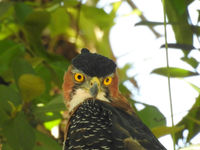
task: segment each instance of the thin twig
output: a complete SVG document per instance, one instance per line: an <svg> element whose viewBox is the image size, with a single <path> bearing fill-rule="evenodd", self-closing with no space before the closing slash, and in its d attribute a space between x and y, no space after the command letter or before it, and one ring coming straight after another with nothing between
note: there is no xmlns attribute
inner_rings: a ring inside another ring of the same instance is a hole
<svg viewBox="0 0 200 150"><path fill-rule="evenodd" d="M127 2L132 8L133 9L139 9L137 7L132 0L127 0ZM161 36L152 26L148 26L153 33L154 33L157 38L159 38ZM144 15L142 14L138 17L140 17L142 21L148 21Z"/></svg>
<svg viewBox="0 0 200 150"><path fill-rule="evenodd" d="M172 128L174 128L174 124L173 111L173 105L172 101L171 86L170 77L169 62L168 47L167 37L167 33L166 24L167 26L166 21L166 4L165 0L162 0L163 4L164 18L164 32L165 40L166 56L166 60L168 71L168 78L167 76L168 80L168 90L169 94L170 108L171 116L172 124ZM176 133L172 132L173 144L173 149L175 150L175 134Z"/></svg>

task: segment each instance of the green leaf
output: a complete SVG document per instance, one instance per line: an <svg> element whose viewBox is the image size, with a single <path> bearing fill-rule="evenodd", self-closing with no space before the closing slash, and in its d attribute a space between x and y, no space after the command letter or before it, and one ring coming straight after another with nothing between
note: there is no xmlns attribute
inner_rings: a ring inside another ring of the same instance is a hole
<svg viewBox="0 0 200 150"><path fill-rule="evenodd" d="M187 141L185 142L188 142L195 136L200 132L200 127L199 122L200 122L199 118L200 114L200 94L196 99L196 101L193 105L191 109L189 111L187 115L183 117L183 118L177 125L177 126L181 126L184 125L184 128L180 131L175 134L175 138L177 143L179 139L185 139L185 137L183 137L183 133L186 128L189 132L187 137Z"/></svg>
<svg viewBox="0 0 200 150"><path fill-rule="evenodd" d="M64 100L62 95L59 95L54 98L48 103L44 106L43 107L39 107L34 110L35 113L39 115L40 113L55 112L59 112L66 109L65 105L64 104Z"/></svg>
<svg viewBox="0 0 200 150"><path fill-rule="evenodd" d="M174 0L167 0L165 4L167 15L169 22L173 22L172 27L174 31L175 35L175 36L177 43L182 44L192 45L193 43L193 32L190 26L188 19L189 18L188 14L189 14L187 9L187 5L189 2L190 1ZM189 51L183 51L185 55L188 55Z"/></svg>
<svg viewBox="0 0 200 150"><path fill-rule="evenodd" d="M167 46L168 44L168 48L182 49L189 51L193 49L197 49L192 45L185 44L173 43L168 43ZM160 48L165 48L165 44L164 44L160 46L162 47Z"/></svg>
<svg viewBox="0 0 200 150"><path fill-rule="evenodd" d="M200 88L192 83L186 81L189 85L193 87L196 91L200 93Z"/></svg>
<svg viewBox="0 0 200 150"><path fill-rule="evenodd" d="M152 71L152 73L154 73L165 76L167 77L169 72L170 77L187 77L197 75L199 74L196 72L194 72L187 70L179 68L171 67L169 69L165 67L161 68L158 68Z"/></svg>
<svg viewBox="0 0 200 150"><path fill-rule="evenodd" d="M185 1L179 0L173 0L172 3L172 4L177 12L181 15L186 11L187 7L187 5Z"/></svg>
<svg viewBox="0 0 200 150"><path fill-rule="evenodd" d="M4 53L5 52L9 49L14 49L12 48L16 47L17 43L14 42L10 40L1 40L0 43L0 50L1 48L0 54Z"/></svg>
<svg viewBox="0 0 200 150"><path fill-rule="evenodd" d="M10 117L9 116L1 107L0 112L0 117L1 115L0 120L0 129L2 125L5 121L9 120Z"/></svg>
<svg viewBox="0 0 200 150"><path fill-rule="evenodd" d="M19 113L14 119L8 121L4 124L2 128L3 128L2 132L3 136L7 139L7 143L8 143L10 147L12 147L13 150L32 150L35 144L35 135L34 130L29 124L26 119L25 115L23 113Z"/></svg>
<svg viewBox="0 0 200 150"><path fill-rule="evenodd" d="M160 126L165 126L166 124L166 120L163 114L154 106L146 105L145 108L138 112L138 115L144 123L145 124L150 128L152 128Z"/></svg>
<svg viewBox="0 0 200 150"><path fill-rule="evenodd" d="M184 125L180 126L170 127L162 126L156 127L151 129L151 130L156 137L158 138L168 134L172 134L182 130L184 129Z"/></svg>
<svg viewBox="0 0 200 150"><path fill-rule="evenodd" d="M8 113L10 113L12 111L11 107L8 102L9 101L11 102L16 106L20 105L22 102L22 101L18 92L17 92L12 88L7 86L1 85L0 86L0 109L5 112Z"/></svg>
<svg viewBox="0 0 200 150"><path fill-rule="evenodd" d="M2 2L1 0L0 5L0 18L7 12L12 5L12 3L7 1L6 2Z"/></svg>
<svg viewBox="0 0 200 150"><path fill-rule="evenodd" d="M27 16L25 21L24 28L26 38L30 46L32 51L37 55L41 57L48 58L48 54L45 50L42 44L41 39L41 34L45 27L49 24L50 20L50 14L48 12L44 11L36 11Z"/></svg>
<svg viewBox="0 0 200 150"><path fill-rule="evenodd" d="M131 93L127 87L122 83L119 84L119 89L121 93L124 93L122 94L126 97L130 97Z"/></svg>
<svg viewBox="0 0 200 150"><path fill-rule="evenodd" d="M60 112L66 109L65 105L64 104L63 96L61 95L59 95L54 98L48 103L44 106L42 107L38 107L33 110L34 113L37 118L39 118L39 120L46 121L50 121L61 118ZM48 114L50 111L52 115L48 115Z"/></svg>
<svg viewBox="0 0 200 150"><path fill-rule="evenodd" d="M54 71L55 72L51 72L52 78L54 81L57 77L58 80L56 84L58 84L59 87L62 87L63 79L64 74L66 70L69 65L69 63L65 60L60 59L60 61L58 61L50 62L50 65ZM56 75L53 74L56 73Z"/></svg>
<svg viewBox="0 0 200 150"><path fill-rule="evenodd" d="M89 19L101 28L105 29L109 28L114 24L113 20L113 16L108 14L102 9L98 8L85 5L84 5L81 7L81 11L86 18Z"/></svg>
<svg viewBox="0 0 200 150"><path fill-rule="evenodd" d="M35 75L31 74L24 74L20 76L18 82L21 93L22 96L24 101L28 102L41 95L45 90L45 85L43 80L39 77Z"/></svg>
<svg viewBox="0 0 200 150"><path fill-rule="evenodd" d="M32 13L33 10L32 7L31 7L23 2L18 2L16 3L14 8L15 8L16 19L17 19L19 23L23 25L25 21L27 16Z"/></svg>
<svg viewBox="0 0 200 150"><path fill-rule="evenodd" d="M61 150L62 148L62 146L60 145L54 140L48 136L40 132L35 130L36 138L36 144L33 150Z"/></svg>
<svg viewBox="0 0 200 150"><path fill-rule="evenodd" d="M124 81L128 80L127 73L127 69L128 71L131 67L131 64L126 64L124 67L119 70L119 72L120 82L124 82Z"/></svg>
<svg viewBox="0 0 200 150"><path fill-rule="evenodd" d="M180 59L182 60L191 66L195 69L198 67L199 63L195 58L191 57L192 58L184 57Z"/></svg>
<svg viewBox="0 0 200 150"><path fill-rule="evenodd" d="M28 31L34 35L40 35L40 34L45 27L49 24L50 20L50 14L48 12L44 11L36 11L34 12L33 12L27 16L25 22L25 26Z"/></svg>
<svg viewBox="0 0 200 150"><path fill-rule="evenodd" d="M2 150L13 150L7 143L3 143L2 146Z"/></svg>
<svg viewBox="0 0 200 150"><path fill-rule="evenodd" d="M18 84L18 80L21 75L26 74L35 74L35 73L32 67L28 62L23 59L19 59L21 58L14 60L13 63L12 67L14 78L17 84Z"/></svg>
<svg viewBox="0 0 200 150"><path fill-rule="evenodd" d="M61 120L62 119L56 119L58 120L48 121L50 122L45 122L44 125L46 129L50 130L54 127L60 124Z"/></svg>
<svg viewBox="0 0 200 150"><path fill-rule="evenodd" d="M0 70L0 74L1 74L9 69L10 69L11 65L13 61L14 60L18 57L22 55L25 51L24 46L20 44L18 44L12 41L8 40L4 40L0 41L0 67L1 65Z"/></svg>
<svg viewBox="0 0 200 150"><path fill-rule="evenodd" d="M137 23L136 22L135 26L144 25L149 26L153 26L164 25L164 23L163 22L159 22L147 21L141 21ZM170 23L165 23L168 24L172 24Z"/></svg>
<svg viewBox="0 0 200 150"><path fill-rule="evenodd" d="M55 36L61 34L66 33L66 31L69 27L70 21L69 15L66 12L65 8L59 7L59 8L55 10L55 11L51 13L51 21L50 25L51 31L52 36Z"/></svg>
<svg viewBox="0 0 200 150"><path fill-rule="evenodd" d="M45 83L46 91L44 92L48 92L45 94L49 94L50 88L51 90L51 85L52 83L50 81L54 80L55 77L51 75L51 73L48 68L47 68L43 65L38 65L35 69L35 70L37 74L38 75L43 79Z"/></svg>

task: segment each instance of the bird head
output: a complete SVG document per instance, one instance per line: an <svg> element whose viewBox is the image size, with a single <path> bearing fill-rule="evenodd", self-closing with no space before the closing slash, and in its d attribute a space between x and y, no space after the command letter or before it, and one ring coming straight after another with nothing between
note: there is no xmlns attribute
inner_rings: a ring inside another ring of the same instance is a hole
<svg viewBox="0 0 200 150"><path fill-rule="evenodd" d="M67 72L65 73L63 86L65 101L66 104L69 112L73 111L74 109L82 103L87 100L97 100L104 101L109 103L113 101L114 99L118 94L118 78L116 72L116 64L110 59L101 55L94 53L90 53L89 50L88 50L84 48L79 55L75 57L72 61L72 65L69 67Z"/></svg>

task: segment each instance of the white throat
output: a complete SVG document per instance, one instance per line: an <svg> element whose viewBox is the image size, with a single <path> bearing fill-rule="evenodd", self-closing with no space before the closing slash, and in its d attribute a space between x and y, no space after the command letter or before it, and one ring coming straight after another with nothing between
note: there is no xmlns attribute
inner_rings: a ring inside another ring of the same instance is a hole
<svg viewBox="0 0 200 150"><path fill-rule="evenodd" d="M90 94L89 92L88 94L88 91L84 89L77 89L75 92L75 93L72 98L69 104L69 112L70 112L77 106L83 102L85 102L83 101L89 98L92 98ZM100 99L98 100L109 102L109 100L105 97L105 93L101 92L99 92L96 98L96 99Z"/></svg>

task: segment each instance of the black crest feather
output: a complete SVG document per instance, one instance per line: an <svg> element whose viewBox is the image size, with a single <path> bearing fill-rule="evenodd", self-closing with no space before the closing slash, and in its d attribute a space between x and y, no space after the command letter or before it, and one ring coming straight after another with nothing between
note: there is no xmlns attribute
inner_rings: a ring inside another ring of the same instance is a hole
<svg viewBox="0 0 200 150"><path fill-rule="evenodd" d="M114 72L115 72L116 65L113 60L110 59L104 56L94 53L90 53L88 49L84 48L80 51L82 52L72 60L72 65L78 69L82 71L88 75L91 76L104 77Z"/></svg>

